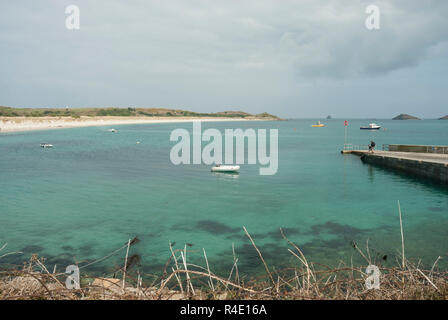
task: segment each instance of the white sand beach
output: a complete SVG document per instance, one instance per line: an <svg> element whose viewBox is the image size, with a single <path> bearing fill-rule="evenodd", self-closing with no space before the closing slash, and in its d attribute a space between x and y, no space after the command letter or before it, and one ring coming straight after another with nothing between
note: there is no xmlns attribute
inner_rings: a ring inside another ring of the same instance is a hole
<svg viewBox="0 0 448 320"><path fill-rule="evenodd" d="M178 117L174 118L160 117L79 117L81 118L66 117L0 117L0 133L15 132L39 130L70 128L97 126L103 126L133 124L169 123L191 122L197 120L210 122L231 121L260 121L273 120L271 119L263 119L254 117L242 118L208 117Z"/></svg>

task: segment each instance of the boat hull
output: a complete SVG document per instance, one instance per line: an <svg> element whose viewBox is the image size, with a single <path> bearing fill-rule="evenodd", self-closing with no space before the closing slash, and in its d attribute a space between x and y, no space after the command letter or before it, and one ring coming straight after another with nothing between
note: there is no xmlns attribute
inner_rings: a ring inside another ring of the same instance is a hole
<svg viewBox="0 0 448 320"><path fill-rule="evenodd" d="M382 127L369 128L371 127L360 127L360 130L378 130Z"/></svg>
<svg viewBox="0 0 448 320"><path fill-rule="evenodd" d="M240 166L221 166L217 167L212 167L211 171L214 172L239 172Z"/></svg>

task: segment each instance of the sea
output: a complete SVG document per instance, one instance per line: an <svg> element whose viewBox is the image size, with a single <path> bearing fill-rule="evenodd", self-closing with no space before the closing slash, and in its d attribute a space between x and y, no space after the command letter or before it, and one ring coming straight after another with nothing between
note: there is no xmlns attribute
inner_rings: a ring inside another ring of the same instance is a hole
<svg viewBox="0 0 448 320"><path fill-rule="evenodd" d="M170 160L170 151L177 142L169 141L173 130L181 128L192 132L192 123L174 123L87 127L0 134L0 249L0 266L4 268L23 265L34 254L41 257L49 270L65 271L66 266L75 264L81 267L82 274L112 276L123 266L129 239L139 238L129 249L137 270L144 275L161 275L171 256L171 249L177 256L184 251L188 263L206 268L206 258L211 270L218 275L229 275L235 262L241 277L252 278L264 272L264 267L258 254L243 228L248 232L271 270L279 270L301 265L300 261L287 249L294 249L284 236L299 248L316 269L341 266L368 264L356 248L362 251L371 263L397 267L401 261L401 243L399 205L401 209L406 259L429 269L440 256L435 268L446 269L448 257L448 188L433 182L364 163L355 155L341 155L344 142L365 146L374 140L378 150L387 144L414 144L447 145L448 121L429 120L407 121L348 119L349 127L344 127L344 119L321 120L326 126L321 128L311 127L318 119L292 119L284 121L202 122L202 129L256 129L278 130L278 172L274 175L259 175L260 164L242 164L239 174L212 174L210 164L173 164ZM359 129L373 121L383 126L378 132ZM51 143L54 148L41 148L40 143Z"/></svg>

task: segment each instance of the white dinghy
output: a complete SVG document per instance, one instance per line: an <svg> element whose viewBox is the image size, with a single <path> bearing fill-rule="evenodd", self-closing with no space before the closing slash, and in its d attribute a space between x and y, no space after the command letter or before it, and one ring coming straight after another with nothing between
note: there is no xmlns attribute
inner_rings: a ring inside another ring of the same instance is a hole
<svg viewBox="0 0 448 320"><path fill-rule="evenodd" d="M217 166L212 167L211 171L214 172L239 172L240 166L221 165L215 165Z"/></svg>

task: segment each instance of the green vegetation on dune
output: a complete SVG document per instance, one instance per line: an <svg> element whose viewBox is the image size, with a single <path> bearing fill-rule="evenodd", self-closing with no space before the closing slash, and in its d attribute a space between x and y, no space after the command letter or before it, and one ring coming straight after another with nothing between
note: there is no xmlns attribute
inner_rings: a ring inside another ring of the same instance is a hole
<svg viewBox="0 0 448 320"><path fill-rule="evenodd" d="M255 115L239 111L228 111L213 113L201 113L183 110L160 108L117 108L113 107L105 108L18 108L4 107L0 106L0 116L5 117L71 117L78 118L82 116L93 117L97 116L142 117L210 117L243 118L261 118L277 120L280 119L278 117L267 113L263 113Z"/></svg>

